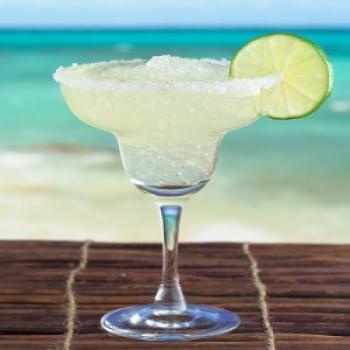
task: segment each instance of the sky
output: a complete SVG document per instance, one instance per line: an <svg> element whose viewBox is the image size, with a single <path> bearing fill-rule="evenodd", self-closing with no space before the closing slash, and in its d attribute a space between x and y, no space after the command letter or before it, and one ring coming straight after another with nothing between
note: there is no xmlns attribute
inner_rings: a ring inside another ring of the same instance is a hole
<svg viewBox="0 0 350 350"><path fill-rule="evenodd" d="M249 27L350 27L350 0L0 0L0 27Z"/></svg>

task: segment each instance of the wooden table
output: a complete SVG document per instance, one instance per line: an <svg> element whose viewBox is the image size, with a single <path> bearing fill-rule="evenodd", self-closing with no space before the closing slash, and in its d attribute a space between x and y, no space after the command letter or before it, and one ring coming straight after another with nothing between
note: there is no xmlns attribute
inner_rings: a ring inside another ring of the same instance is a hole
<svg viewBox="0 0 350 350"><path fill-rule="evenodd" d="M238 331L202 342L174 343L146 343L108 335L100 329L99 322L100 316L109 310L127 305L150 302L156 290L160 275L160 245L113 244L66 242L0 241L0 350L52 350L73 349L77 350L162 349L269 350L266 331L263 326L262 311L259 300L262 296L252 278L252 262L240 244L181 244L180 249L180 268L184 290L190 302L214 305L234 310L241 316L243 323ZM271 324L276 350L350 350L350 246L294 245L253 245L248 248L260 271L259 277L267 291L267 321ZM74 327L67 332L67 320L73 321Z"/></svg>

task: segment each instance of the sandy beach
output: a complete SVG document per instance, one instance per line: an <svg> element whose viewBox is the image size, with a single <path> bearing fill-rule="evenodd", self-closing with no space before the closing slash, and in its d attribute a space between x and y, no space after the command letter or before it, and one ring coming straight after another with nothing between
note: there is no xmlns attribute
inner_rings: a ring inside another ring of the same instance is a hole
<svg viewBox="0 0 350 350"><path fill-rule="evenodd" d="M103 241L132 242L156 242L161 240L160 223L152 197L144 195L130 184L122 168L118 153L114 151L100 150L78 147L61 147L35 148L23 152L1 151L2 176L0 186L0 226L2 239L53 239L78 240L91 239ZM270 167L263 168L264 160L258 164L253 164L246 157L223 153L212 181L199 193L191 198L184 208L181 241L209 241L213 240L271 242L350 242L347 229L350 206L345 200L348 194L347 179L335 178L335 188L324 187L324 179L317 178L317 170L313 174L308 171L290 175L288 168L275 167L274 173L270 173Z"/></svg>

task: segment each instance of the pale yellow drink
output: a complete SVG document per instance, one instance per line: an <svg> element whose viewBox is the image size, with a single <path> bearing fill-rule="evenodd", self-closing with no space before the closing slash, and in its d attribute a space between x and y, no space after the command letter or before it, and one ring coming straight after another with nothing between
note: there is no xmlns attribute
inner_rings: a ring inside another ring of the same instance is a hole
<svg viewBox="0 0 350 350"><path fill-rule="evenodd" d="M214 167L219 143L223 135L228 131L242 127L256 120L260 114L259 97L262 90L269 88L279 80L277 76L253 79L233 79L229 77L229 61L204 59L200 60L162 56L146 61L141 60L104 62L61 68L55 73L55 79L60 82L64 96L73 113L87 123L112 133L118 138L124 166L131 179L137 186L162 195L158 190L181 191L189 187L198 186L198 190L209 179Z"/></svg>

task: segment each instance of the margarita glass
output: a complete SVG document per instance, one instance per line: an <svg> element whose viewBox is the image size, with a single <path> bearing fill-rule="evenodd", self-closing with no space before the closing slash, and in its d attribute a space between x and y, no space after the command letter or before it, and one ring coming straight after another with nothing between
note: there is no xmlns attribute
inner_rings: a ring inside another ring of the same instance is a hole
<svg viewBox="0 0 350 350"><path fill-rule="evenodd" d="M159 56L147 61L140 60L104 62L73 66L56 70L54 77L60 83L65 100L74 114L88 124L113 133L117 138L124 168L133 183L144 192L152 195L159 209L163 227L163 265L161 282L153 304L134 306L109 312L101 320L102 327L110 333L143 340L164 341L191 340L225 333L238 327L240 323L239 317L233 312L213 307L187 304L181 289L177 267L179 222L183 202L207 183L214 169L219 145L226 132L243 127L255 121L261 115L260 94L279 83L280 78L278 74L252 79L233 79L228 76L229 62L224 60L188 59L166 56Z"/></svg>

